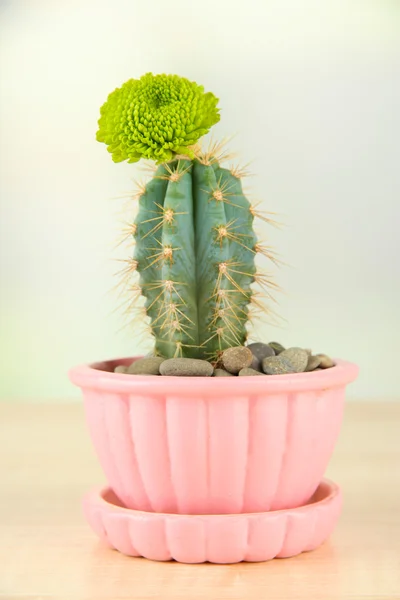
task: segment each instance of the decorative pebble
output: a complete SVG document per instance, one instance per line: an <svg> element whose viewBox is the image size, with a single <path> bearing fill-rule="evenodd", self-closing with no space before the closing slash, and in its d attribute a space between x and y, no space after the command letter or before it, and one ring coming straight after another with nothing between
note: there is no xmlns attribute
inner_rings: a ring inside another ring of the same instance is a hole
<svg viewBox="0 0 400 600"><path fill-rule="evenodd" d="M285 350L285 347L280 344L281 343L275 342L269 342L268 345L269 346L274 350L276 356L277 355L278 355Z"/></svg>
<svg viewBox="0 0 400 600"><path fill-rule="evenodd" d="M219 368L215 368L213 376L216 377L232 377L235 376L231 373L230 373L224 369Z"/></svg>
<svg viewBox="0 0 400 600"><path fill-rule="evenodd" d="M291 363L286 358L279 356L272 356L264 359L262 363L262 367L265 374L270 375L277 375L281 374L296 373L295 369Z"/></svg>
<svg viewBox="0 0 400 600"><path fill-rule="evenodd" d="M305 371L307 367L309 357L307 351L301 348L296 347L292 347L283 351L280 355L283 359L283 357L290 362L293 367L295 372L300 373Z"/></svg>
<svg viewBox="0 0 400 600"><path fill-rule="evenodd" d="M320 362L319 366L323 369L330 368L334 366L335 366L335 364L333 360L328 356L324 354L318 354L315 356L319 357L320 361Z"/></svg>
<svg viewBox="0 0 400 600"><path fill-rule="evenodd" d="M142 358L135 361L129 366L128 371L129 374L138 375L160 375L160 365L166 360L161 357L148 357L146 358Z"/></svg>
<svg viewBox="0 0 400 600"><path fill-rule="evenodd" d="M313 371L319 367L320 363L320 357L311 355L310 357L309 355L307 366L305 370L307 372Z"/></svg>
<svg viewBox="0 0 400 600"><path fill-rule="evenodd" d="M160 374L166 376L179 376L188 377L192 376L203 377L208 377L213 375L214 369L210 363L204 360L187 358L173 358L171 359L164 360L160 366Z"/></svg>
<svg viewBox="0 0 400 600"><path fill-rule="evenodd" d="M222 366L215 369L211 363L205 360L184 358L167 359L154 355L154 350L144 357L133 362L129 366L123 365L117 365L114 369L115 373L136 375L200 377L231 377L235 375L244 376L273 375L318 371L330 368L335 366L333 359L322 353L313 355L311 349L305 349L298 347L292 347L285 349L279 342L271 342L267 344L260 342L254 342L245 346L240 346L228 348L222 353L221 360Z"/></svg>
<svg viewBox="0 0 400 600"><path fill-rule="evenodd" d="M248 367L252 364L253 359L253 355L251 350L248 347L240 346L229 348L223 352L221 359L223 365L226 370L233 374L237 374L242 369Z"/></svg>
<svg viewBox="0 0 400 600"><path fill-rule="evenodd" d="M252 368L244 368L240 370L238 374L240 376L265 376L264 373L262 373L259 371Z"/></svg>
<svg viewBox="0 0 400 600"><path fill-rule="evenodd" d="M275 355L275 351L268 345L260 342L250 343L247 347L251 350L253 355L253 359L251 364L251 368L255 370L261 371L262 367L261 368L262 360L267 357Z"/></svg>

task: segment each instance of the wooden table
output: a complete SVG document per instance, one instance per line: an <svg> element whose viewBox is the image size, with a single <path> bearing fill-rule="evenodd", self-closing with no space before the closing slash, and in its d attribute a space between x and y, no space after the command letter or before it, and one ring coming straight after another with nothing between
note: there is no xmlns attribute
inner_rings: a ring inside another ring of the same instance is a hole
<svg viewBox="0 0 400 600"><path fill-rule="evenodd" d="M342 484L345 498L344 511L335 533L320 549L290 559L276 560L265 563L222 566L212 565L184 565L176 563L160 563L126 557L103 547L83 520L79 503L85 490L104 481L85 428L82 407L75 403L43 405L0 404L0 469L1 477L0 504L0 599L53 600L192 599L329 600L400 599L400 402L394 403L348 403L341 437L328 471L329 476Z"/></svg>

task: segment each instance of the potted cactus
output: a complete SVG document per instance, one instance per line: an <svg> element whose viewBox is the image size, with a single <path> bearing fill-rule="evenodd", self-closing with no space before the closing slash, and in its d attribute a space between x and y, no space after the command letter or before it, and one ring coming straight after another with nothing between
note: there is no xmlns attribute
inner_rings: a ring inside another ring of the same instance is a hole
<svg viewBox="0 0 400 600"><path fill-rule="evenodd" d="M109 95L101 110L97 140L106 144L114 162L147 160L154 161L154 175L140 192L136 218L128 228L136 247L125 272L138 275L138 282L128 287L134 301L140 293L154 340L154 350L149 357L131 357L75 367L70 373L71 380L82 388L89 430L110 487L87 495L84 510L95 531L123 553L167 560L230 562L288 556L317 546L331 531L340 508L340 489L322 479L340 429L346 385L356 378L357 366L298 348L285 349L276 343L246 343L250 304L261 304L253 285L260 284L269 295L275 284L256 267L256 258L261 252L273 260L275 256L257 240L253 227L254 219L266 216L253 206L243 193L241 169L224 166L225 152L219 143L204 149L199 141L220 118L217 98L197 84L176 75L148 75L128 81ZM234 535L249 537L256 541L245 550ZM220 543L221 534L233 543Z"/></svg>

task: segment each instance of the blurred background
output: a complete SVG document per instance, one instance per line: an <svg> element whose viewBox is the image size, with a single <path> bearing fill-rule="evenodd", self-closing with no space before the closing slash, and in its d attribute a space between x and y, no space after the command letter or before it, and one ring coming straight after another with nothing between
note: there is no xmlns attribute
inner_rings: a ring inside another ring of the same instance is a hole
<svg viewBox="0 0 400 600"><path fill-rule="evenodd" d="M94 141L100 106L111 91L127 79L147 73L175 73L200 83L220 97L221 121L213 130L215 138L233 135L230 146L255 175L248 181L251 197L262 201L264 209L277 212L285 225L281 230L263 226L259 234L289 264L276 271L276 280L285 292L278 297L282 321L278 327L267 322L257 325L257 338L301 346L357 362L361 368L359 380L349 389L351 399L400 399L399 365L400 311L400 180L399 157L400 121L400 3L393 0L272 1L258 0L147 1L102 0L1 0L0 5L0 221L0 328L1 354L0 399L7 400L75 400L80 394L67 380L67 369L78 363L141 353L150 347L137 337L137 326L122 329L124 322L113 287L121 251L115 250L125 200L117 199L134 189L134 179L140 177L140 167L113 163L104 146ZM127 209L134 212L134 200Z"/></svg>

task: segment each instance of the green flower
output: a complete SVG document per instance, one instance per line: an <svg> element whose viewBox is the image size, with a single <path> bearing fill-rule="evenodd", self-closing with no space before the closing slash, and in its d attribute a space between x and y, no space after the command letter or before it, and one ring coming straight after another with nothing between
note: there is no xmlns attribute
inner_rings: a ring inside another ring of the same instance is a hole
<svg viewBox="0 0 400 600"><path fill-rule="evenodd" d="M217 107L218 99L210 92L204 94L204 87L176 75L155 75L148 73L138 80L130 79L110 94L100 110L99 128L96 135L97 140L106 144L114 162L120 162L126 160L131 163L136 162L142 158L152 159L159 163L170 160L177 154L185 154L193 159L194 153L190 148L221 118Z"/></svg>

